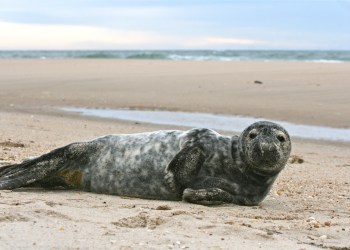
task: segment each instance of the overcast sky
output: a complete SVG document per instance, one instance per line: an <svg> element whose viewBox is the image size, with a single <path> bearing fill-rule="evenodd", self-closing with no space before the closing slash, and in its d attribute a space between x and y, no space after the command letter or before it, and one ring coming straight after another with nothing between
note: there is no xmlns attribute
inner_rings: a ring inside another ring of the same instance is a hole
<svg viewBox="0 0 350 250"><path fill-rule="evenodd" d="M112 1L98 0L0 0L0 49L321 49L350 50L350 0L206 0L118 0Z"/></svg>

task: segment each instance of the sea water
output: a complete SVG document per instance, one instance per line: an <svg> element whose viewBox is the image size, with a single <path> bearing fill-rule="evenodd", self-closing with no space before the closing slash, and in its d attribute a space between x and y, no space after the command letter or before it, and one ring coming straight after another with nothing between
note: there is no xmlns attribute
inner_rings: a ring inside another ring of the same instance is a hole
<svg viewBox="0 0 350 250"><path fill-rule="evenodd" d="M230 132L241 132L252 123L263 120L267 120L275 122L281 125L289 132L290 136L309 139L350 142L350 129L346 128L336 128L296 124L280 121L276 121L268 119L237 116L202 113L181 112L161 111L118 109L120 110L105 109L68 108L67 108L62 108L63 111L77 113L82 115L128 121L143 122L153 124L169 125L191 127L201 127Z"/></svg>
<svg viewBox="0 0 350 250"><path fill-rule="evenodd" d="M101 58L108 59L151 59L171 60L218 61L295 61L316 62L331 63L350 62L350 51L341 51L295 50L59 50L55 51L41 50L30 50L28 51L23 50L19 51L0 51L0 59L26 58L51 59L77 59L81 58L88 59L97 59Z"/></svg>

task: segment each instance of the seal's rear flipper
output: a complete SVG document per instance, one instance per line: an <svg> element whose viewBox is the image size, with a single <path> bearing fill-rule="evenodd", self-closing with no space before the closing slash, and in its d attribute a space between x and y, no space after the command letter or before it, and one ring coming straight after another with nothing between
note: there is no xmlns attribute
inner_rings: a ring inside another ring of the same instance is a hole
<svg viewBox="0 0 350 250"><path fill-rule="evenodd" d="M0 168L0 189L13 189L26 186L44 178L54 171L59 169L62 165L62 159L66 146L52 151L37 158L25 161L19 164L10 165Z"/></svg>
<svg viewBox="0 0 350 250"><path fill-rule="evenodd" d="M27 160L19 164L9 165L0 168L0 189L13 189L27 186L34 183L43 183L48 184L51 180L53 185L59 178L68 185L73 184L71 185L81 184L82 178L81 170L79 173L78 169L84 165L88 159L89 150L87 150L88 143L74 143L69 145L52 151L39 157L29 160Z"/></svg>

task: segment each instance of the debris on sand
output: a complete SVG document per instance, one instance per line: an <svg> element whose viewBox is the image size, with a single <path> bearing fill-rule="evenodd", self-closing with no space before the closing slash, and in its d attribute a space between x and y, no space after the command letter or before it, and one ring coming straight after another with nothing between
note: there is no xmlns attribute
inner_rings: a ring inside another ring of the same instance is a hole
<svg viewBox="0 0 350 250"><path fill-rule="evenodd" d="M299 156L295 155L291 155L289 161L289 163L293 164L297 163L300 164L304 163L304 159Z"/></svg>

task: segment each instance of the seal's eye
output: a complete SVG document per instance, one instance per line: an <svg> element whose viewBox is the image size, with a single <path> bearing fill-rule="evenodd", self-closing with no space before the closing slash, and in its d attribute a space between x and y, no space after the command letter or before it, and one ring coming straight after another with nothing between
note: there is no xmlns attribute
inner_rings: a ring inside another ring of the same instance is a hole
<svg viewBox="0 0 350 250"><path fill-rule="evenodd" d="M281 142L285 142L286 140L285 136L281 134L279 135L277 135L277 139Z"/></svg>
<svg viewBox="0 0 350 250"><path fill-rule="evenodd" d="M254 139L257 135L257 131L253 131L255 130L251 131L249 134L249 138L251 139Z"/></svg>

